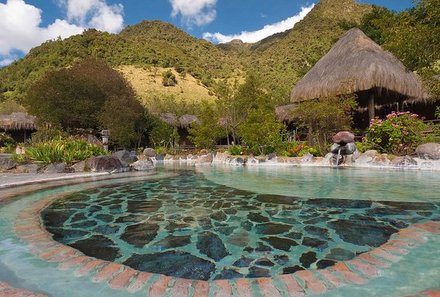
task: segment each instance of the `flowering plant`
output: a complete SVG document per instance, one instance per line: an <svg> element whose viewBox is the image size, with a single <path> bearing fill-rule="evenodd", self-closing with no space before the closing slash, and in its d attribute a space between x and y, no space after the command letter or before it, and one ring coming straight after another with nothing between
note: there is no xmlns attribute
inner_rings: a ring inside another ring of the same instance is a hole
<svg viewBox="0 0 440 297"><path fill-rule="evenodd" d="M407 155L413 153L416 147L423 142L425 138L423 134L424 132L428 131L429 125L423 122L423 120L416 114L408 112L392 112L386 116L386 119L380 119L377 117L371 120L366 137L367 142L373 147L378 149L383 152L387 152L397 155Z"/></svg>

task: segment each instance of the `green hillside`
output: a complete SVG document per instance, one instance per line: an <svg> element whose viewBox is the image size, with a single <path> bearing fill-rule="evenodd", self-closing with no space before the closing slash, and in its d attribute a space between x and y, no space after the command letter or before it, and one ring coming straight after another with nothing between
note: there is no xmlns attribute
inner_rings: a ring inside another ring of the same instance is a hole
<svg viewBox="0 0 440 297"><path fill-rule="evenodd" d="M369 6L361 5L352 0L321 0L305 19L289 31L272 36L255 44L247 44L237 41L222 45L215 45L205 40L195 38L170 24L159 21L144 21L136 25L127 27L120 34L112 34L91 30L64 40L49 41L31 50L27 56L11 65L0 70L0 96L21 100L31 84L44 75L48 71L70 66L83 58L92 56L104 60L116 69L132 69L124 73L134 86L138 94L145 99L145 95L153 88L155 93L166 95L174 92L157 83L156 79L144 80L134 74L147 75L133 69L156 69L171 68L188 75L188 79L183 82L175 95L183 100L197 101L192 96L204 97L214 91L214 82L224 78L242 78L246 72L259 73L266 87L278 102L288 101L288 95L295 82L324 54L328 51L333 43L345 31L340 27L341 22L358 22L362 16L370 10Z"/></svg>

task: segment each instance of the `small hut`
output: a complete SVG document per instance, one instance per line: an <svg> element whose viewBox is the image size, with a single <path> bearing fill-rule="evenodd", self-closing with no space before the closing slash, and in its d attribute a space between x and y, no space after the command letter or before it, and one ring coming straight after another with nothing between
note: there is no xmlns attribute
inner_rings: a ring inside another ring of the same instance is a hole
<svg viewBox="0 0 440 297"><path fill-rule="evenodd" d="M424 101L427 97L420 80L414 73L408 71L398 59L389 52L384 50L357 28L353 28L346 33L332 48L326 55L319 60L316 64L295 86L291 95L291 103L298 103L308 100L348 94L357 94L359 107L368 109L369 118L375 118L375 107L386 105L397 105L395 109L399 110L404 102Z"/></svg>
<svg viewBox="0 0 440 297"><path fill-rule="evenodd" d="M20 142L22 141L26 141L27 136L29 136L32 132L36 130L36 117L23 112L16 112L7 115L3 114L0 114L0 130L3 130L9 133L15 140Z"/></svg>

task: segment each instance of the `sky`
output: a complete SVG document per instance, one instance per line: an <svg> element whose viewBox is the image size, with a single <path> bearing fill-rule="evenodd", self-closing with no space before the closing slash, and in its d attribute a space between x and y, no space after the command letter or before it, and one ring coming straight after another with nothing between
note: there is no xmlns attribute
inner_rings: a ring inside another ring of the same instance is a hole
<svg viewBox="0 0 440 297"><path fill-rule="evenodd" d="M143 20L160 20L171 23L198 38L204 38L215 43L227 42L233 39L240 39L246 42L255 42L273 34L290 29L310 11L318 0L0 0L0 67L5 66L22 57L32 48L48 40L55 39L59 37L64 38L81 33L85 29L92 28L113 33L119 33L124 27L138 23ZM358 0L358 2L379 5L397 11L403 10L412 6L412 0Z"/></svg>

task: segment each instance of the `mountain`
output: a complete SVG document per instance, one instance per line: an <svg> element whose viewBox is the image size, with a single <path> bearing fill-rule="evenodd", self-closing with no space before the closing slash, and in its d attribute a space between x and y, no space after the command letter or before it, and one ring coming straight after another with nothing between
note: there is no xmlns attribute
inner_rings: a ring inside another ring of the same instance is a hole
<svg viewBox="0 0 440 297"><path fill-rule="evenodd" d="M144 21L136 25L128 27L118 34L111 34L89 29L80 35L73 36L64 40L60 39L46 42L30 51L24 58L0 70L0 92L7 97L20 99L24 97L29 86L48 71L70 66L77 61L89 56L93 56L104 60L115 68L123 71L128 80L132 82L137 92L143 96L154 90L160 97L161 93L179 97L180 100L203 99L212 97L213 86L216 81L226 78L243 78L246 72L259 73L267 89L271 91L275 100L280 102L288 101L290 91L298 79L312 67L314 63L330 49L332 45L344 32L341 26L343 22L357 22L372 8L367 5L362 5L352 0L321 0L307 16L292 29L272 36L254 44L247 44L236 40L227 44L215 45L205 40L196 38L170 24L159 21ZM173 69L184 74L180 88L173 90L160 86L157 76L166 69Z"/></svg>

